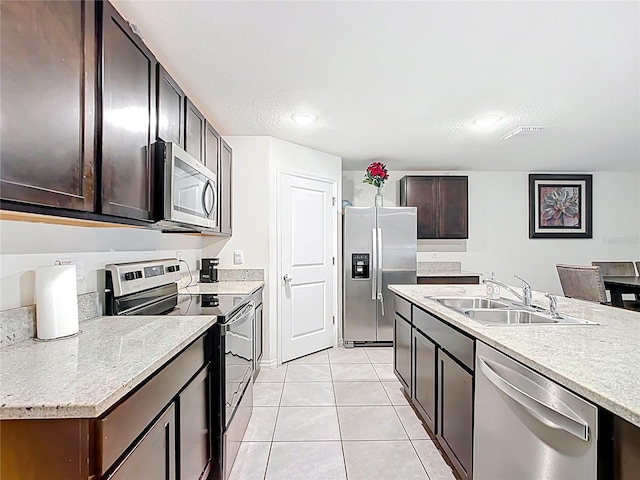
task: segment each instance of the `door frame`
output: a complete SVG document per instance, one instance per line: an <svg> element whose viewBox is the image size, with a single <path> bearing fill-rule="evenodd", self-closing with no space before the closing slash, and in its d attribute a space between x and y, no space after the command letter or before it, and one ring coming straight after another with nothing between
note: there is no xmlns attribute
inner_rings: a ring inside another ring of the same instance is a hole
<svg viewBox="0 0 640 480"><path fill-rule="evenodd" d="M284 168L277 168L276 189L276 246L277 250L276 261L277 289L276 320L276 336L277 340L276 355L278 367L282 364L282 284L283 275L281 262L282 258L282 196L283 174L304 179L323 182L331 185L333 202L331 207L333 214L332 250L335 260L332 271L334 286L332 293L332 314L335 319L333 326L333 346L336 347L338 343L338 325L340 321L338 313L338 293L340 288L339 279L339 241L338 236L339 222L338 191L337 193L338 180Z"/></svg>

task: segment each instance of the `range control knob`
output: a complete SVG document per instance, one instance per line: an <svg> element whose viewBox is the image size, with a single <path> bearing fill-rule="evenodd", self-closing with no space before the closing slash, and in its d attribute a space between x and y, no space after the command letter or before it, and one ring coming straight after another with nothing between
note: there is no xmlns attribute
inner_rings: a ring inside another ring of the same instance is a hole
<svg viewBox="0 0 640 480"><path fill-rule="evenodd" d="M134 272L126 272L124 275L124 280L129 281L134 279Z"/></svg>
<svg viewBox="0 0 640 480"><path fill-rule="evenodd" d="M133 272L134 274L134 278L139 279L143 277L142 272L143 271L137 271Z"/></svg>

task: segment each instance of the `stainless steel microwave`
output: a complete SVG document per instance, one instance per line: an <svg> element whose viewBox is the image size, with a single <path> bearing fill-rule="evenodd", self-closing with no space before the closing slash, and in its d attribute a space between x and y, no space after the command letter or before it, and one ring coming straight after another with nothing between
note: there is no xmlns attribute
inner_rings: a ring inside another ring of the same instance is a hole
<svg viewBox="0 0 640 480"><path fill-rule="evenodd" d="M156 222L156 226L166 231L215 231L219 229L218 208L218 195L217 174L195 159L179 146L173 143L157 142L154 146L154 215Z"/></svg>

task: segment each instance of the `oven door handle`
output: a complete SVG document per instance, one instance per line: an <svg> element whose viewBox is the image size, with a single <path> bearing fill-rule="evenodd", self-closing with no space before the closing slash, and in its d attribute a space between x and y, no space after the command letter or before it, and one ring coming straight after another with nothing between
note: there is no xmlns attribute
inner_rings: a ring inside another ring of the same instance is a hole
<svg viewBox="0 0 640 480"><path fill-rule="evenodd" d="M251 316L255 311L255 303L251 300L243 309L239 314L238 314L229 322L221 324L221 335L225 335L229 331L229 327L244 320L246 318Z"/></svg>

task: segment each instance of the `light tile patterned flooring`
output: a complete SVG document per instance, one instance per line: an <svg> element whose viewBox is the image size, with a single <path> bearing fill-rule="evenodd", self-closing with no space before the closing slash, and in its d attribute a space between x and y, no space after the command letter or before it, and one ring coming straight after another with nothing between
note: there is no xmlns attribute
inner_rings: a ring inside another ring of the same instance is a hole
<svg viewBox="0 0 640 480"><path fill-rule="evenodd" d="M330 349L295 360L275 369L261 371L254 386L254 411L232 471L230 480L383 480L402 479L455 480L454 475L427 434L417 416L406 400L392 369L392 349L387 347L355 347Z"/></svg>

